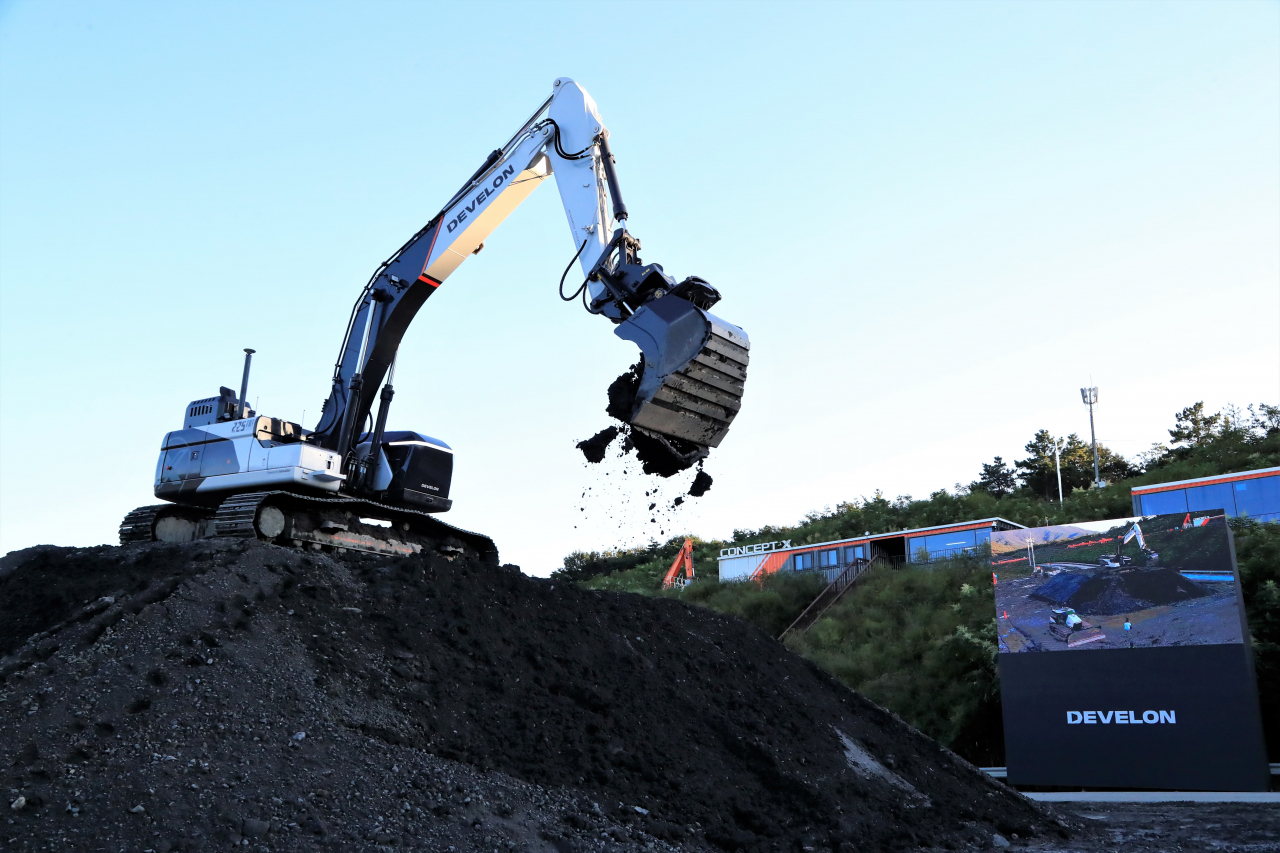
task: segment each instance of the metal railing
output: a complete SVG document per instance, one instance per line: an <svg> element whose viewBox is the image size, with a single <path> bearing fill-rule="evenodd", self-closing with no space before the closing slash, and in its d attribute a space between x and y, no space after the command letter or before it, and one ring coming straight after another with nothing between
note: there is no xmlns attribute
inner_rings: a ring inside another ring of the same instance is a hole
<svg viewBox="0 0 1280 853"><path fill-rule="evenodd" d="M839 572L791 625L779 636L779 640L784 640L790 633L802 634L818 620L826 610L834 604L848 588L872 566L877 560L870 561L858 558L854 560L844 567Z"/></svg>
<svg viewBox="0 0 1280 853"><path fill-rule="evenodd" d="M956 548L930 550L923 559L919 556L919 552L910 555L910 564L915 565L921 565L954 558L961 556L978 556L980 546L963 546Z"/></svg>

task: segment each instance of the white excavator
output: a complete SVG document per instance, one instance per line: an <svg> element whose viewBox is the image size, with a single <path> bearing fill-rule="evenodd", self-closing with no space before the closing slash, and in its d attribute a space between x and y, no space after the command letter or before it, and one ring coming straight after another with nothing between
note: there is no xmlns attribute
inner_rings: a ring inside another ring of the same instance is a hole
<svg viewBox="0 0 1280 853"><path fill-rule="evenodd" d="M376 270L353 307L333 375L332 389L314 429L247 409L246 398L252 350L247 350L239 396L230 389L188 404L182 428L163 437L153 493L167 503L141 507L128 514L120 527L120 543L155 541L180 542L212 537L254 538L311 549L409 555L430 547L469 550L486 561L497 562L496 548L488 537L454 528L432 517L451 508L452 450L445 442L416 431L387 430L396 355L402 338L423 303L541 183L554 174L568 224L583 282L566 297L562 275L560 295L615 323L615 334L641 348L639 367L609 388L609 412L629 425L632 438L678 467L692 466L721 443L740 407L750 347L745 331L708 313L721 295L696 275L677 281L658 264L640 261L641 242L630 234L607 129L590 95L571 78L558 78L549 97L503 147L496 149L432 219Z"/></svg>

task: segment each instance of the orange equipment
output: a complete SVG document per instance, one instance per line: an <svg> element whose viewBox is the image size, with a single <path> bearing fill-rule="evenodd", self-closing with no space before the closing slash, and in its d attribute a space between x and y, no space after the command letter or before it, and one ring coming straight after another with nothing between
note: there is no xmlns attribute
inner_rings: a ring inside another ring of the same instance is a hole
<svg viewBox="0 0 1280 853"><path fill-rule="evenodd" d="M694 578L694 570L692 558L692 552L693 548L691 539L686 539L667 573L664 578L662 585L663 589L669 589L677 585L682 587ZM682 568L685 572L686 578L682 579L679 575Z"/></svg>

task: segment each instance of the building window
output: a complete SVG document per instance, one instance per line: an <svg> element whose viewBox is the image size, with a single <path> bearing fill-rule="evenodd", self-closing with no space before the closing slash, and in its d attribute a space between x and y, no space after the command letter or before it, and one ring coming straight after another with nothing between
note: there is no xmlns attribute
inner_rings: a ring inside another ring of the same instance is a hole
<svg viewBox="0 0 1280 853"><path fill-rule="evenodd" d="M801 571L812 569L814 564L814 555L811 551L806 553L795 554L793 560L794 570Z"/></svg>
<svg viewBox="0 0 1280 853"><path fill-rule="evenodd" d="M925 545L932 559L940 559L957 555L974 547L975 541L974 531L969 530L925 536Z"/></svg>
<svg viewBox="0 0 1280 853"><path fill-rule="evenodd" d="M858 559L865 559L865 546L860 545L848 546L844 547L845 557L845 562L850 563Z"/></svg>
<svg viewBox="0 0 1280 853"><path fill-rule="evenodd" d="M818 564L820 568L827 568L836 566L839 562L839 552L837 548L833 550L818 552Z"/></svg>

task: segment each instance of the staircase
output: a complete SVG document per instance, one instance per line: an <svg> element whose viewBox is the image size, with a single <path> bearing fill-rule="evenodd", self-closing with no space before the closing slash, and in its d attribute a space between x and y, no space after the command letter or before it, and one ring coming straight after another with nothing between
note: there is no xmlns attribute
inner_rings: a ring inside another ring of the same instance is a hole
<svg viewBox="0 0 1280 853"><path fill-rule="evenodd" d="M883 561L878 557L874 560L856 559L847 566L813 601L800 615L778 638L781 642L791 635L801 635L811 627L875 562Z"/></svg>

